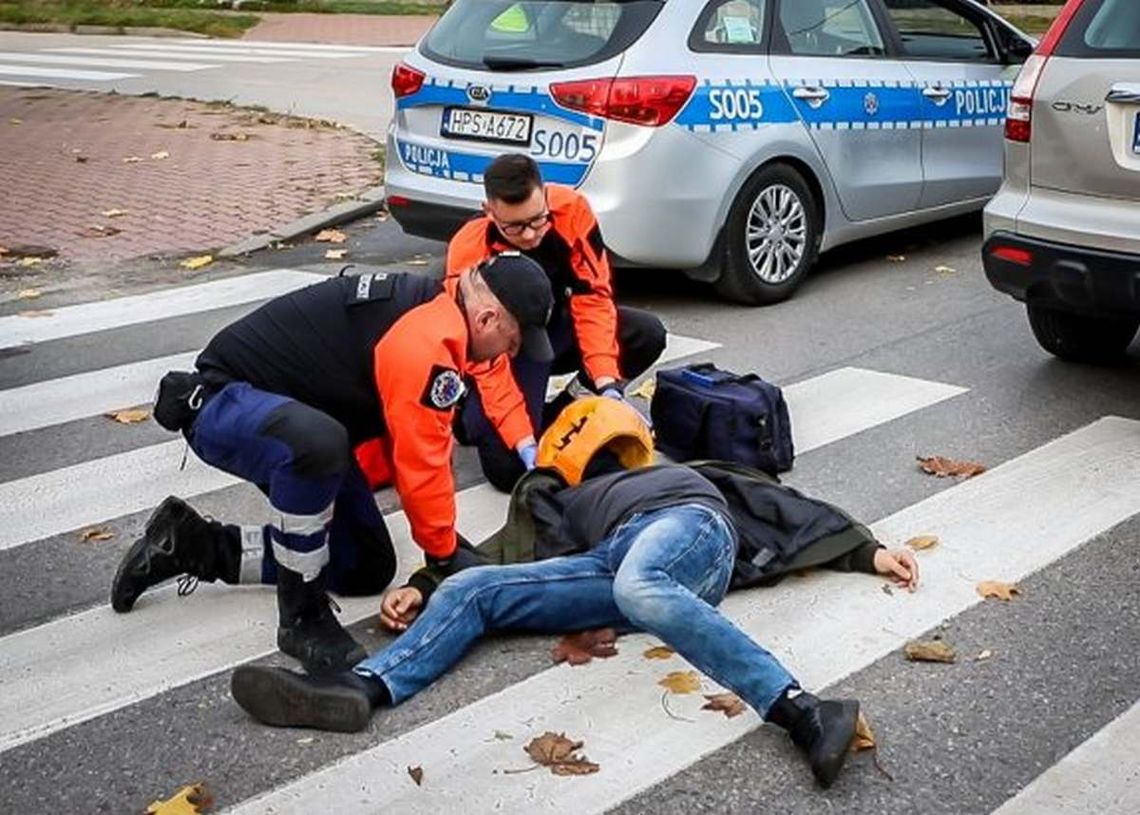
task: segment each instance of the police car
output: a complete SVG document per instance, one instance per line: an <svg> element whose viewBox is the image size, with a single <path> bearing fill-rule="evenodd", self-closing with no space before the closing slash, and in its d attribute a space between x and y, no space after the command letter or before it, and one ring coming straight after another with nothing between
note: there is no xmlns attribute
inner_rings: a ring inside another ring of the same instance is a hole
<svg viewBox="0 0 1140 815"><path fill-rule="evenodd" d="M1034 42L974 0L522 0L457 0L391 76L397 111L388 132L387 201L392 214L408 233L445 239L480 205L482 171L498 153L526 152L540 164L545 179L579 188L595 208L607 246L620 264L682 269L740 303L771 303L790 297L822 250L856 239L981 208L1001 182L1003 125L1012 81Z"/></svg>

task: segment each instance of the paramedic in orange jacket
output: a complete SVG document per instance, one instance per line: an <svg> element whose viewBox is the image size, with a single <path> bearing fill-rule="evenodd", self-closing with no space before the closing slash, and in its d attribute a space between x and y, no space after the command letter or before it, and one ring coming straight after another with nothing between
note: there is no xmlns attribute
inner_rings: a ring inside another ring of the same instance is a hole
<svg viewBox="0 0 1140 815"><path fill-rule="evenodd" d="M484 473L494 486L508 492L521 474L534 466L536 436L573 397L591 392L622 399L625 382L640 375L658 359L664 349L666 332L660 320L646 311L615 305L609 263L597 222L587 199L575 191L562 185L543 184L537 163L523 154L505 154L491 162L484 174L484 215L465 224L448 244L446 269L449 280L496 252L512 248L539 262L551 281L555 306L547 329L555 355L553 362L500 358L471 370L475 384L461 411L460 438L477 445ZM546 406L545 399L549 376L578 371L578 377L561 397Z"/></svg>
<svg viewBox="0 0 1140 815"><path fill-rule="evenodd" d="M363 440L379 438L415 541L429 560L448 571L463 566L467 551L457 546L455 497L451 460L454 410L464 393L463 375L470 363L523 353L549 360L554 356L545 331L553 300L548 278L535 262L512 252L468 270L452 286L418 275L377 273L333 278L276 298L220 331L197 357L195 373L171 372L163 380L153 414L165 428L182 431L196 454L207 463L259 486L273 508L271 524L246 528L205 519L177 497L168 497L149 519L144 536L127 552L111 587L114 610L126 613L145 589L182 573L207 581L276 583L279 609L278 647L314 673L340 670L364 657L365 653L330 612L325 590L362 595L380 592L395 574L395 554L385 523L351 450Z"/></svg>

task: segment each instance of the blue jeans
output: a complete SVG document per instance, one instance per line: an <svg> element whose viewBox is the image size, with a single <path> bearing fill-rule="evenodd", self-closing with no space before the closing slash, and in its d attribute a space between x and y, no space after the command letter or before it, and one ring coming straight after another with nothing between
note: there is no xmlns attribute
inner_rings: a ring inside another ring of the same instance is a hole
<svg viewBox="0 0 1140 815"><path fill-rule="evenodd" d="M382 681L396 704L419 692L454 664L481 635L490 630L527 630L543 632L570 632L604 627L637 628L656 635L707 676L738 695L762 715L796 681L778 661L714 608L723 598L730 582L735 554L735 540L730 525L720 513L693 503L635 514L588 553L525 564L479 567L463 571L443 582L417 620L396 641L354 667L356 673Z"/></svg>

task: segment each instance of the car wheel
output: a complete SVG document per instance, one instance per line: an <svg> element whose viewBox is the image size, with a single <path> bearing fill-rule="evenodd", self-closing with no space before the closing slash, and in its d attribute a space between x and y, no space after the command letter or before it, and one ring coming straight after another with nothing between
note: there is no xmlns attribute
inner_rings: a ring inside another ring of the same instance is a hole
<svg viewBox="0 0 1140 815"><path fill-rule="evenodd" d="M1043 349L1066 361L1099 364L1108 364L1119 360L1135 336L1140 323L1140 317L1112 317L1080 315L1039 304L1029 303L1027 309L1030 325L1037 340Z"/></svg>
<svg viewBox="0 0 1140 815"><path fill-rule="evenodd" d="M800 174L789 166L777 164L766 167L749 179L734 202L726 223L726 259L715 289L724 297L744 304L761 305L779 302L791 296L815 262L820 242L820 216L817 202L811 190Z"/></svg>

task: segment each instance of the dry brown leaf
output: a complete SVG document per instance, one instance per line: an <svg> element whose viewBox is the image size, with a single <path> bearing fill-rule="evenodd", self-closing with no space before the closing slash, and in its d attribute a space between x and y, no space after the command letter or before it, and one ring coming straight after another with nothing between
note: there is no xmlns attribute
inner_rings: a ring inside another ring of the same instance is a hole
<svg viewBox="0 0 1140 815"><path fill-rule="evenodd" d="M720 693L722 694L705 695L707 702L701 709L704 710L719 711L723 712L726 717L730 719L745 712L746 708L742 700L734 694L730 693Z"/></svg>
<svg viewBox="0 0 1140 815"><path fill-rule="evenodd" d="M132 155L122 159L122 162L126 164L139 163L143 161L142 157Z"/></svg>
<svg viewBox="0 0 1140 815"><path fill-rule="evenodd" d="M1021 593L1017 585L998 581L981 581L976 586L976 591L982 598L996 598L1009 603L1013 598L1013 595L1017 595Z"/></svg>
<svg viewBox="0 0 1140 815"><path fill-rule="evenodd" d="M325 229L318 232L314 239L317 242L324 242L340 244L346 241L347 237L345 233L336 229Z"/></svg>
<svg viewBox="0 0 1140 815"><path fill-rule="evenodd" d="M139 423L147 420L150 416L150 411L143 409L128 409L117 411L109 412L103 415L121 424L130 424Z"/></svg>
<svg viewBox="0 0 1140 815"><path fill-rule="evenodd" d="M876 745L874 734L868 722L861 711L857 718L855 734L850 746L850 752L856 752L869 749L874 749Z"/></svg>
<svg viewBox="0 0 1140 815"><path fill-rule="evenodd" d="M181 267L191 270L196 270L204 267L212 263L214 259L212 255L204 255L190 258L185 260L180 263Z"/></svg>
<svg viewBox="0 0 1140 815"><path fill-rule="evenodd" d="M963 461L958 461L940 456L918 456L917 458L923 471L941 478L949 476L969 478L985 472L987 467L979 463Z"/></svg>
<svg viewBox="0 0 1140 815"><path fill-rule="evenodd" d="M696 671L672 671L656 684L665 688L670 692L676 694L687 694L699 691L701 686L701 680Z"/></svg>
<svg viewBox="0 0 1140 815"><path fill-rule="evenodd" d="M941 640L931 640L927 641L916 641L908 642L904 647L904 653L907 659L911 661L954 663L957 659L956 654L952 648Z"/></svg>
<svg viewBox="0 0 1140 815"><path fill-rule="evenodd" d="M163 150L151 154L150 158L156 160L162 160L170 157L170 152Z"/></svg>
<svg viewBox="0 0 1140 815"><path fill-rule="evenodd" d="M120 217L128 214L129 210L113 208L101 212L101 216L109 218Z"/></svg>
<svg viewBox="0 0 1140 815"><path fill-rule="evenodd" d="M9 119L9 123L16 126L22 124L22 119L13 117Z"/></svg>
<svg viewBox="0 0 1140 815"><path fill-rule="evenodd" d="M616 632L612 627L581 632L564 636L554 647L551 654L554 665L565 661L572 665L588 664L593 658L608 658L616 655Z"/></svg>
<svg viewBox="0 0 1140 815"><path fill-rule="evenodd" d="M536 764L550 768L553 775L584 775L596 772L600 769L599 765L588 761L586 757L577 753L583 746L583 741L574 741L566 737L564 733L558 734L549 731L531 740L523 749Z"/></svg>
<svg viewBox="0 0 1140 815"><path fill-rule="evenodd" d="M341 260L347 255L347 249L328 249L325 253L324 258L332 260Z"/></svg>
<svg viewBox="0 0 1140 815"><path fill-rule="evenodd" d="M0 257L9 254L10 250L6 247L4 246L0 246Z"/></svg>
<svg viewBox="0 0 1140 815"><path fill-rule="evenodd" d="M643 656L647 659L667 659L672 657L675 653L674 649L663 645L658 645L650 648L643 652Z"/></svg>
<svg viewBox="0 0 1140 815"><path fill-rule="evenodd" d="M22 300L39 298L43 293L37 289L25 289L17 292L16 299L20 299Z"/></svg>
<svg viewBox="0 0 1140 815"><path fill-rule="evenodd" d="M29 267L39 265L43 263L44 259L41 257L23 257L20 262L20 266Z"/></svg>
<svg viewBox="0 0 1140 815"><path fill-rule="evenodd" d="M417 786L422 786L422 782L424 773L422 767L418 765L414 767L408 766L407 769L408 774Z"/></svg>
<svg viewBox="0 0 1140 815"><path fill-rule="evenodd" d="M993 656L993 651L989 649L985 649L979 652L975 658L975 661L983 661L987 660Z"/></svg>
<svg viewBox="0 0 1140 815"><path fill-rule="evenodd" d="M116 536L111 531L104 527L98 527L85 530L81 533L80 539L82 543L93 542L99 542L112 539Z"/></svg>
<svg viewBox="0 0 1140 815"><path fill-rule="evenodd" d="M913 537L906 541L904 545L915 551L922 551L933 547L939 543L939 538L934 535L922 535Z"/></svg>
<svg viewBox="0 0 1140 815"><path fill-rule="evenodd" d="M641 397L647 401L651 401L655 393L656 384L654 379L647 379L640 385L632 390L628 391L627 395Z"/></svg>
<svg viewBox="0 0 1140 815"><path fill-rule="evenodd" d="M200 783L180 789L175 795L168 799L155 801L145 810L145 815L198 815L207 811L213 804L213 799L204 784Z"/></svg>

